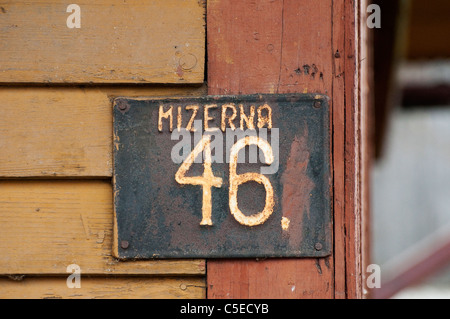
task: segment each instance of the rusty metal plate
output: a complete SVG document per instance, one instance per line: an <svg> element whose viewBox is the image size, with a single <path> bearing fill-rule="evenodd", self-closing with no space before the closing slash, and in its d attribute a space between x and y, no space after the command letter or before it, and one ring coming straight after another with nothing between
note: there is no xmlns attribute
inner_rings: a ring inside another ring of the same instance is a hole
<svg viewBox="0 0 450 319"><path fill-rule="evenodd" d="M331 220L330 127L328 99L325 95L303 94L210 96L200 97L149 99L116 98L114 105L114 198L116 247L115 254L122 259L173 258L274 257L322 257L331 254Z"/></svg>

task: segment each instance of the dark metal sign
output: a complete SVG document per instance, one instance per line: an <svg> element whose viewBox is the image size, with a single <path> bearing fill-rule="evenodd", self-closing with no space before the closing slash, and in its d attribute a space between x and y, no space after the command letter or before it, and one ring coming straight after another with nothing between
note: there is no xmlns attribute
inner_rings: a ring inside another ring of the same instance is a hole
<svg viewBox="0 0 450 319"><path fill-rule="evenodd" d="M310 94L286 94L280 95L213 96L193 98L134 99L116 98L114 105L114 198L116 247L115 254L120 258L185 258L260 257L321 257L331 254L330 139L330 124L327 96Z"/></svg>

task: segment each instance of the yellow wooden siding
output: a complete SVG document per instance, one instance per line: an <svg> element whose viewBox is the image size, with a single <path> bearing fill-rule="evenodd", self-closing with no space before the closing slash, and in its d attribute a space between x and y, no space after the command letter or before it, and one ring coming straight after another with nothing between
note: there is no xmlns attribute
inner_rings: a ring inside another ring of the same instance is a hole
<svg viewBox="0 0 450 319"><path fill-rule="evenodd" d="M62 180L58 181L11 180L0 182L0 274L66 274L67 265L76 264L81 267L83 274L91 275L106 274L155 275L205 275L205 260L166 260L121 262L112 257L112 237L113 229L112 188L109 181Z"/></svg>
<svg viewBox="0 0 450 319"><path fill-rule="evenodd" d="M112 102L114 97L198 96L206 94L206 87L203 83L205 60L205 2L196 0L128 0L76 1L81 9L81 28L69 29L66 24L68 5L56 0L34 0L29 2L5 1L0 4L0 98L2 115L0 119L0 298L205 298L205 260L191 259L120 261L112 256L113 241L112 140ZM73 263L81 268L81 288L67 288L67 267Z"/></svg>
<svg viewBox="0 0 450 319"><path fill-rule="evenodd" d="M112 105L111 98L115 96L153 96L196 95L205 94L205 87L115 87L107 86L83 88L67 87L52 88L42 87L0 87L0 95L2 115L0 119L0 177L112 177Z"/></svg>
<svg viewBox="0 0 450 319"><path fill-rule="evenodd" d="M30 299L45 298L53 299L58 298L71 299L96 298L107 299L148 298L168 299L175 298L205 298L205 279L193 277L177 278L164 277L156 278L130 277L85 277L81 276L81 288L68 288L66 283L67 277L15 277L0 277L0 299L17 298L26 298Z"/></svg>
<svg viewBox="0 0 450 319"><path fill-rule="evenodd" d="M74 11L66 12L70 2L63 2L56 0L44 0L22 1L9 0L1 2L0 19L0 82L43 83L202 83L204 75L205 35L205 7L203 1L193 0L144 0L105 0L97 1L81 0L75 1L80 9L80 28L69 28L67 21Z"/></svg>

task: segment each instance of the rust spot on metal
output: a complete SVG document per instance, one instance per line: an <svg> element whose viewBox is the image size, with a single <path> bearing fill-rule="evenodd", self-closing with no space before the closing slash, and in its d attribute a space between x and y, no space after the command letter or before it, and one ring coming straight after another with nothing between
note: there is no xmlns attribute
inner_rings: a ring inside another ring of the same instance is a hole
<svg viewBox="0 0 450 319"><path fill-rule="evenodd" d="M304 214L309 218L310 196L310 192L314 189L315 185L313 181L307 176L307 171L310 155L307 143L308 141L308 130L306 126L301 136L296 136L292 142L285 170L281 178L283 185L282 201L283 213L283 217L289 219L291 224L297 226L295 231L289 232L289 244L294 247L299 246L302 240L302 226Z"/></svg>

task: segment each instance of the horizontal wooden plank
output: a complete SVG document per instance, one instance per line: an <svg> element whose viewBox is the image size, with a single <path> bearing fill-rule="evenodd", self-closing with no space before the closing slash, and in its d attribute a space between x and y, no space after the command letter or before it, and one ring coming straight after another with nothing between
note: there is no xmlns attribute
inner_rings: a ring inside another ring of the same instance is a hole
<svg viewBox="0 0 450 319"><path fill-rule="evenodd" d="M81 273L80 284L80 288L68 288L67 283L67 277L63 276L59 277L25 277L20 280L15 280L5 277L0 278L0 299L38 299L42 298L51 299L57 299L61 298L66 299L129 299L133 298L140 299L196 299L205 298L205 288L204 279L195 277L179 278L112 277L84 277Z"/></svg>
<svg viewBox="0 0 450 319"><path fill-rule="evenodd" d="M151 96L200 95L205 93L205 87L157 87L135 86L130 87L102 86L95 88L80 88L60 87L56 88L38 87L0 87L0 94L2 102L2 114L0 121L0 177L110 177L112 173L112 106L111 97L118 96Z"/></svg>
<svg viewBox="0 0 450 319"><path fill-rule="evenodd" d="M204 19L205 9L203 1L193 0L146 0L106 0L96 1L82 0L76 1L77 9L69 7L70 2L63 2L56 0L46 0L22 1L9 0L2 1L0 13L0 61L0 82L7 83L15 82L78 83L202 83L204 75L205 35ZM75 25L79 16L79 28Z"/></svg>
<svg viewBox="0 0 450 319"><path fill-rule="evenodd" d="M11 180L9 181L0 181L0 257L0 274L66 274L68 264L76 264L81 267L82 273L91 275L102 274L163 275L205 275L205 260L169 260L120 262L112 257L113 224L112 189L110 181L73 181L59 180L53 181Z"/></svg>

